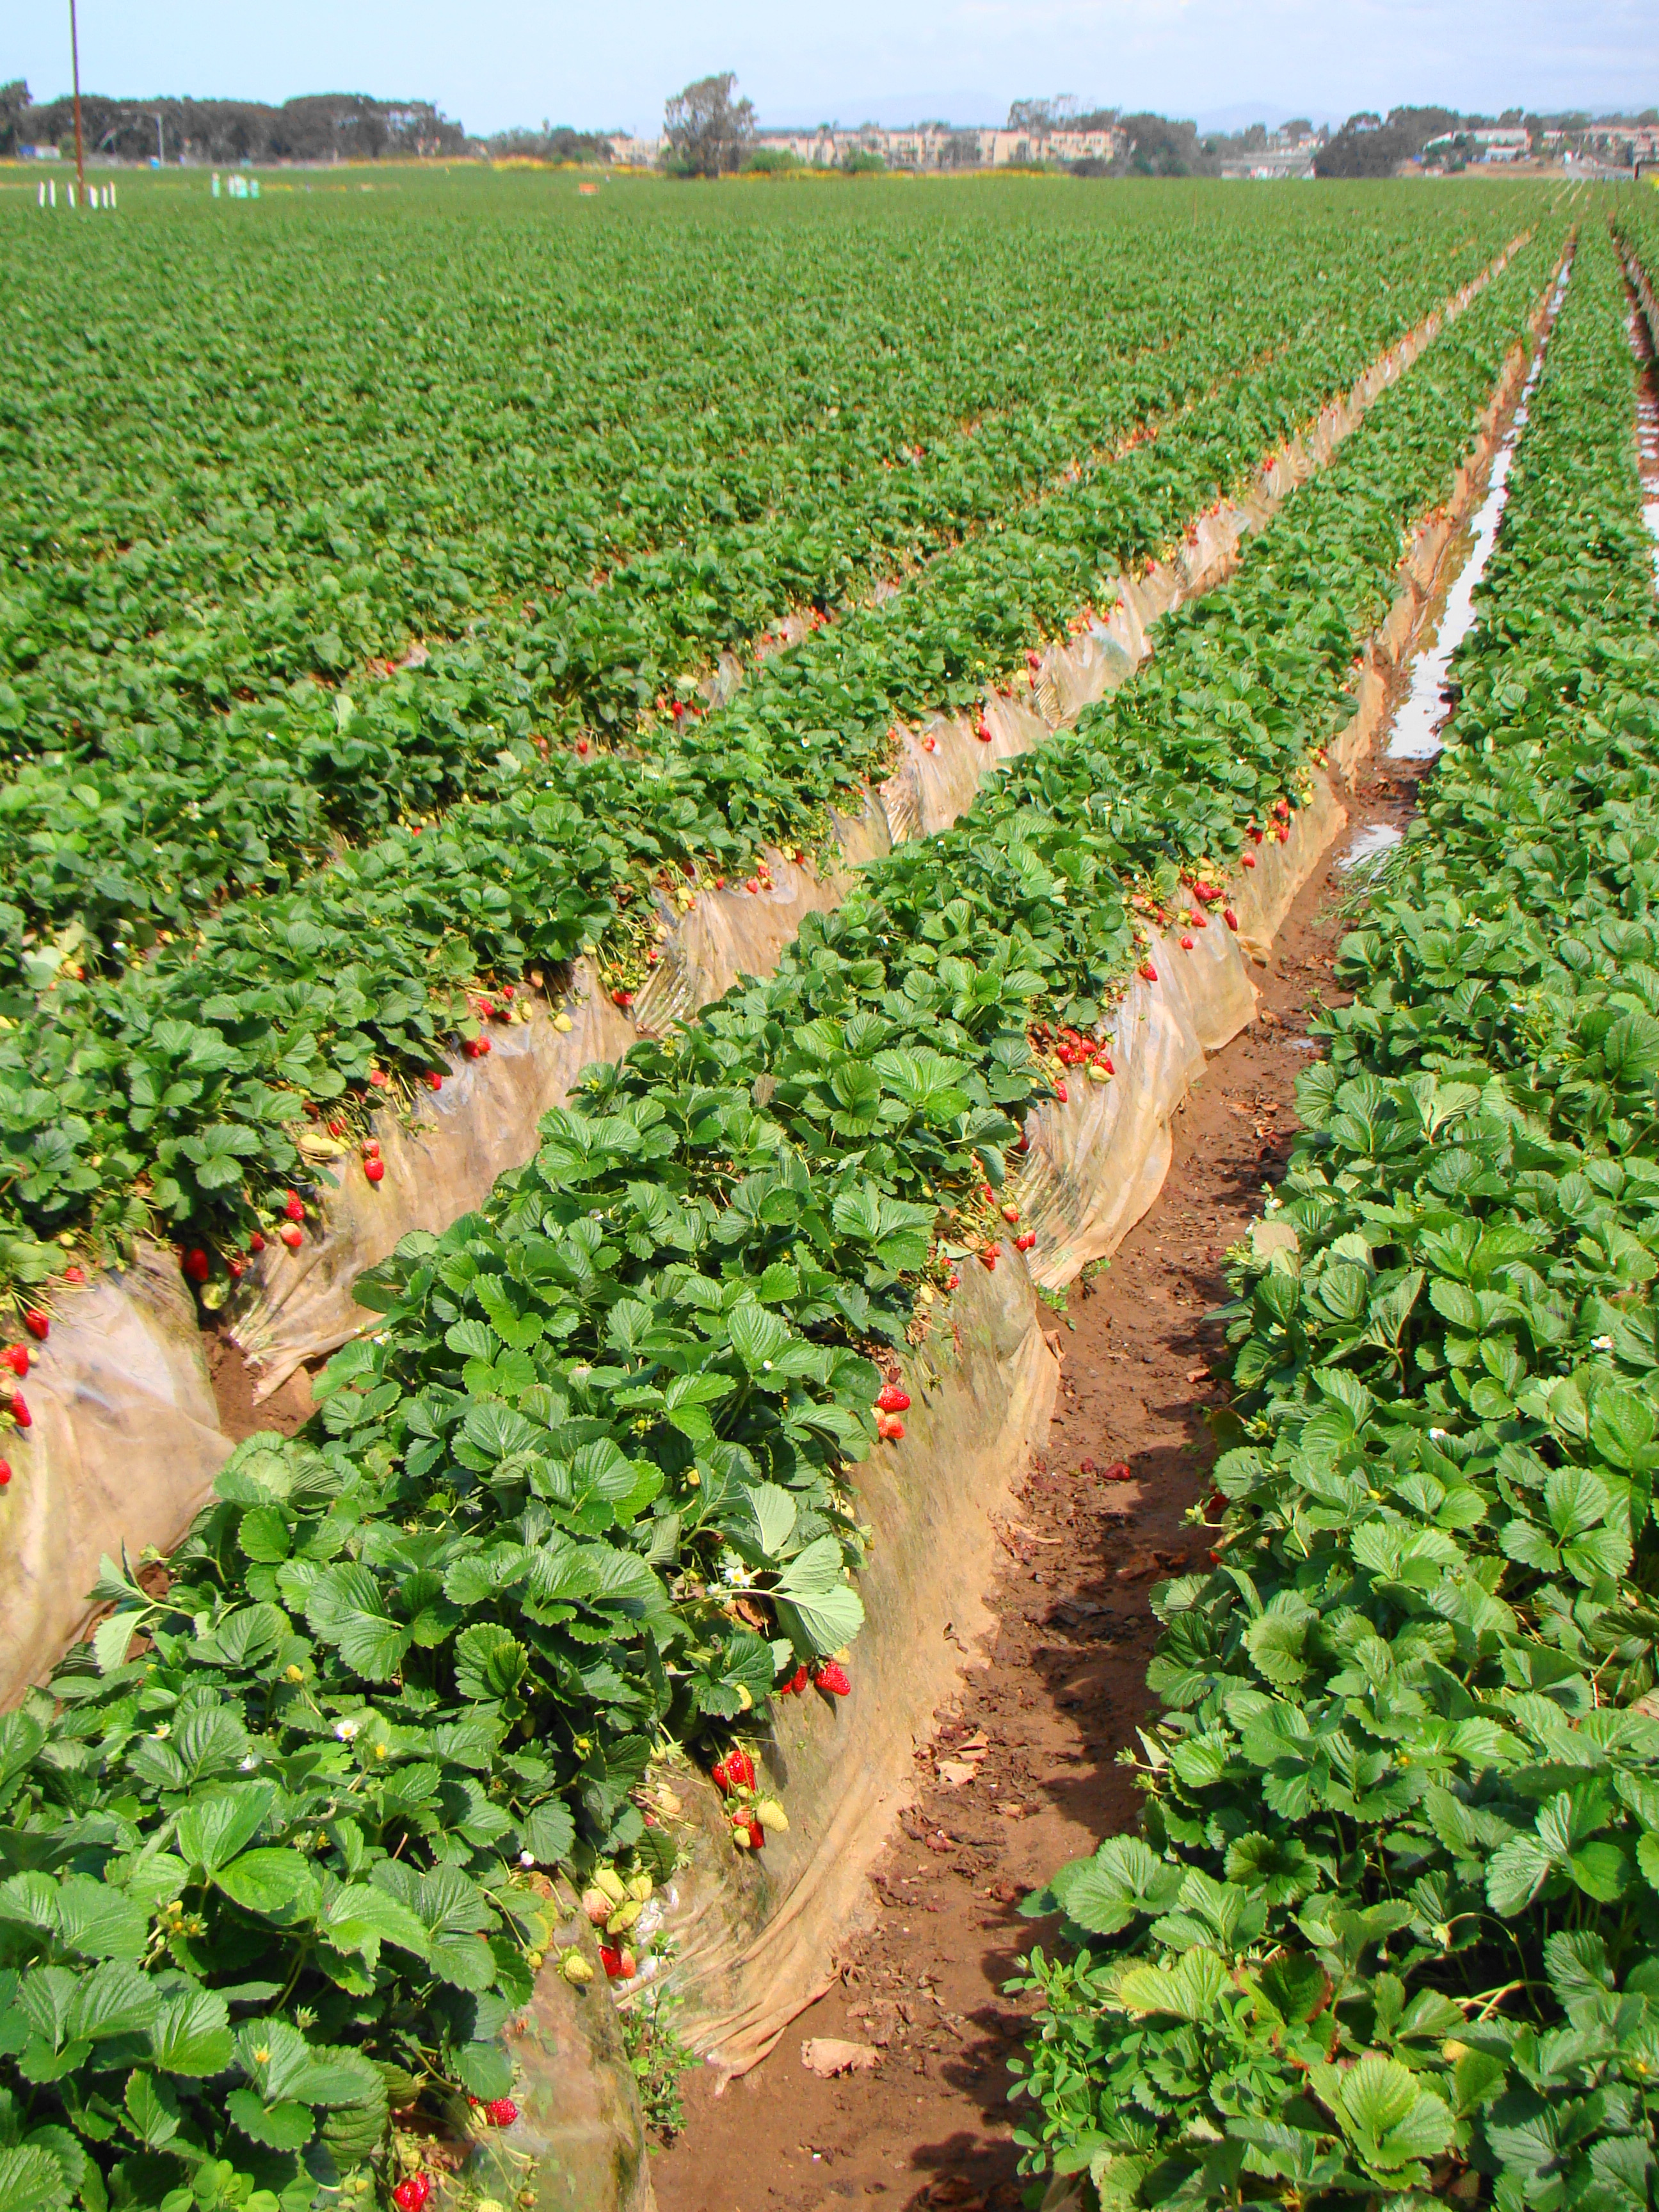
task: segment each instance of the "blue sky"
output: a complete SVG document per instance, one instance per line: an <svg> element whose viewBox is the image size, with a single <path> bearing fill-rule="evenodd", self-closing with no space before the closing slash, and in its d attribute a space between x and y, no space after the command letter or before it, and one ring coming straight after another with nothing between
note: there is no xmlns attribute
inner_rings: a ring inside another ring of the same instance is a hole
<svg viewBox="0 0 1659 2212"><path fill-rule="evenodd" d="M1156 108L1216 124L1304 114L1339 120L1354 109L1414 100L1497 112L1508 106L1638 108L1659 102L1659 5L1643 0L823 0L810 8L776 0L605 0L599 5L529 0L80 0L82 78L87 88L131 95L164 92L279 100L311 91L349 89L432 99L477 132L550 119L655 131L665 97L692 76L731 67L767 123L1001 121L1011 97L1073 93L1086 104ZM0 78L26 76L37 100L69 89L65 0L11 0L0 13Z"/></svg>

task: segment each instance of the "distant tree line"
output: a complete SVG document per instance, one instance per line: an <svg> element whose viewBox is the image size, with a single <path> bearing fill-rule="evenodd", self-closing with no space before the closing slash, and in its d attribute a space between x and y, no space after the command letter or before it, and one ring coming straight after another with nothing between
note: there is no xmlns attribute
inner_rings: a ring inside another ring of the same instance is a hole
<svg viewBox="0 0 1659 2212"><path fill-rule="evenodd" d="M325 94L300 97L275 106L258 102L169 98L125 99L84 93L82 99L82 138L88 155L142 161L160 153L169 163L181 157L229 164L463 155L471 150L465 131L428 101L382 100L359 94ZM71 145L74 128L73 103L68 96L35 105L24 82L0 86L0 156L13 155L20 144Z"/></svg>
<svg viewBox="0 0 1659 2212"><path fill-rule="evenodd" d="M538 131L521 127L496 134L483 141L484 149L494 160L526 159L554 163L593 164L609 162L613 157L609 137L578 131L569 126L552 126L544 119Z"/></svg>

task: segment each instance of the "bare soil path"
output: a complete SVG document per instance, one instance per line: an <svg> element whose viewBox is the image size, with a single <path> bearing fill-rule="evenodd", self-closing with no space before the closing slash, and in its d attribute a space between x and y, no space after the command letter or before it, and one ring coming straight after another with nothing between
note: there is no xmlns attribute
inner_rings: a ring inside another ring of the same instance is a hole
<svg viewBox="0 0 1659 2212"><path fill-rule="evenodd" d="M716 2097L712 2075L686 2075L684 2131L652 2161L659 2212L841 2212L850 2205L1013 2212L1023 2199L1012 2132L1030 2107L1009 2103L1008 2057L1020 2049L1031 2003L1003 1990L1040 1928L1019 1917L1018 1899L1059 1864L1135 1820L1138 1795L1116 1759L1148 1711L1144 1677L1157 1628L1146 1601L1149 1584L1203 1553L1203 1534L1183 1516L1203 1494L1214 1452L1202 1413L1214 1389L1204 1372L1218 1336L1204 1316L1224 1298L1224 1253L1243 1236L1287 1151L1307 1018L1328 985L1343 882L1334 865L1357 834L1376 823L1402 827L1413 805L1414 769L1398 763L1363 763L1349 822L1279 935L1258 1020L1216 1057L1175 1124L1173 1163L1160 1197L1091 1287L1073 1286L1067 1324L1054 1321L1064 1365L1056 1419L1002 1532L1004 1560L990 1602L1000 1623L988 1656L918 1762L919 1796L872 1876L881 1911L871 1931L849 1937L836 1986L801 2017L763 2063ZM800 2045L811 2037L876 2045L877 2068L823 2081L803 2066ZM1127 1461L1130 1481L1105 1476Z"/></svg>

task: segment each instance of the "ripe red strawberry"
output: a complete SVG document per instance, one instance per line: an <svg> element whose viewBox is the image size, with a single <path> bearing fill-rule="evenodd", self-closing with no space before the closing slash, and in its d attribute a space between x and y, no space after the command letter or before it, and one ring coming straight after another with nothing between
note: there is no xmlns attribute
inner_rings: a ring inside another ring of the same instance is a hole
<svg viewBox="0 0 1659 2212"><path fill-rule="evenodd" d="M953 1291L960 1285L960 1275L953 1269L947 1275L945 1286L947 1290Z"/></svg>
<svg viewBox="0 0 1659 2212"><path fill-rule="evenodd" d="M207 1253L198 1247L186 1251L182 1262L182 1270L188 1279L198 1285L208 1280L210 1265Z"/></svg>
<svg viewBox="0 0 1659 2212"><path fill-rule="evenodd" d="M599 1949L601 1962L608 1978L623 1978L623 1956L620 1947L601 1943Z"/></svg>
<svg viewBox="0 0 1659 2212"><path fill-rule="evenodd" d="M1125 1481L1132 1479L1132 1472L1128 1464L1121 1460L1109 1464L1103 1472L1103 1479L1109 1481Z"/></svg>
<svg viewBox="0 0 1659 2212"><path fill-rule="evenodd" d="M1224 918L1230 930L1237 932L1239 927L1237 913L1233 908L1229 907L1224 909Z"/></svg>
<svg viewBox="0 0 1659 2212"><path fill-rule="evenodd" d="M303 1231L298 1224L294 1223L285 1223L279 1231L279 1237L283 1244L291 1250L299 1250L303 1242Z"/></svg>
<svg viewBox="0 0 1659 2212"><path fill-rule="evenodd" d="M0 1488L10 1484L12 1471L9 1462L0 1457Z"/></svg>
<svg viewBox="0 0 1659 2212"><path fill-rule="evenodd" d="M1142 978L1148 982L1156 982L1158 979L1157 970L1150 961L1141 963L1139 972Z"/></svg>
<svg viewBox="0 0 1659 2212"><path fill-rule="evenodd" d="M1256 865L1255 854L1249 853L1246 853L1242 855L1243 864L1245 867L1253 869Z"/></svg>
<svg viewBox="0 0 1659 2212"><path fill-rule="evenodd" d="M398 2212L422 2212L430 2193L430 2183L423 2173L404 2179L393 2188L392 2194Z"/></svg>
<svg viewBox="0 0 1659 2212"><path fill-rule="evenodd" d="M590 750L589 742L586 738L577 739L576 750L579 756L586 758Z"/></svg>
<svg viewBox="0 0 1659 2212"><path fill-rule="evenodd" d="M510 982L501 986L501 995L505 1000L510 1002L515 995L515 987Z"/></svg>
<svg viewBox="0 0 1659 2212"><path fill-rule="evenodd" d="M981 720L975 727L975 735L980 741L987 743L991 741L992 732L984 720Z"/></svg>
<svg viewBox="0 0 1659 2212"><path fill-rule="evenodd" d="M1068 1096L1067 1088L1062 1081L1055 1085L1055 1096L1058 1102L1062 1104L1068 1103Z"/></svg>
<svg viewBox="0 0 1659 2212"><path fill-rule="evenodd" d="M76 1266L70 1266L64 1268L63 1279L65 1284L77 1286L85 1285L86 1278L83 1269Z"/></svg>
<svg viewBox="0 0 1659 2212"><path fill-rule="evenodd" d="M246 1273L246 1261L239 1255L233 1254L228 1256L227 1264L228 1270L233 1280L240 1280Z"/></svg>
<svg viewBox="0 0 1659 2212"><path fill-rule="evenodd" d="M368 1079L369 1085L374 1087L383 1089L389 1087L390 1078L385 1072L377 1068L370 1071Z"/></svg>
<svg viewBox="0 0 1659 2212"><path fill-rule="evenodd" d="M486 2118L491 2125L504 2128L512 2126L519 2118L519 2112L515 2102L508 2097L489 2100L483 2107Z"/></svg>
<svg viewBox="0 0 1659 2212"><path fill-rule="evenodd" d="M1253 822L1249 827L1248 834L1255 843L1259 844L1262 842L1264 832L1262 829Z"/></svg>
<svg viewBox="0 0 1659 2212"><path fill-rule="evenodd" d="M757 878L752 876L745 880L744 890L750 894L757 894L760 889L760 884Z"/></svg>
<svg viewBox="0 0 1659 2212"><path fill-rule="evenodd" d="M386 1171L383 1161L377 1157L368 1158L365 1163L364 1170L366 1179L372 1184L379 1184L383 1178Z"/></svg>
<svg viewBox="0 0 1659 2212"><path fill-rule="evenodd" d="M645 957L647 966L658 964L659 958L659 953L655 948L647 949Z"/></svg>
<svg viewBox="0 0 1659 2212"><path fill-rule="evenodd" d="M1023 1130L1013 1149L1018 1152L1024 1153L1029 1152L1030 1141L1029 1133Z"/></svg>
<svg viewBox="0 0 1659 2212"><path fill-rule="evenodd" d="M747 1824L748 1847L757 1851L764 1848L766 1839L763 1826L759 1820L751 1814Z"/></svg>
<svg viewBox="0 0 1659 2212"><path fill-rule="evenodd" d="M726 878L723 875L717 875L714 880L715 890L724 890L726 886Z"/></svg>
<svg viewBox="0 0 1659 2212"><path fill-rule="evenodd" d="M1183 934L1179 940L1181 949L1189 951L1194 949L1195 939L1189 934Z"/></svg>
<svg viewBox="0 0 1659 2212"><path fill-rule="evenodd" d="M613 1003L620 1008L625 1008L631 1005L633 999L633 994L620 987L612 991Z"/></svg>
<svg viewBox="0 0 1659 2212"><path fill-rule="evenodd" d="M326 1126L329 1135L337 1139L344 1135L345 1127L343 1122L337 1120L331 1120Z"/></svg>
<svg viewBox="0 0 1659 2212"><path fill-rule="evenodd" d="M876 1425L878 1436L884 1440L894 1442L902 1441L905 1434L904 1424L896 1415L884 1413L878 1413Z"/></svg>
<svg viewBox="0 0 1659 2212"><path fill-rule="evenodd" d="M799 1694L804 1692L808 1685L809 1674L806 1666L802 1663L784 1686L784 1694Z"/></svg>
<svg viewBox="0 0 1659 2212"><path fill-rule="evenodd" d="M713 1767L712 1777L722 1790L728 1793L738 1789L753 1789L756 1785L756 1772L751 1756L743 1746L737 1745L731 1747L724 1759Z"/></svg>
<svg viewBox="0 0 1659 2212"><path fill-rule="evenodd" d="M1097 1060L1104 1068L1108 1074L1115 1076L1115 1064L1109 1054L1103 1052L1097 1055Z"/></svg>
<svg viewBox="0 0 1659 2212"><path fill-rule="evenodd" d="M1015 1249L1023 1252L1031 1249L1035 1246L1036 1240L1036 1233L1029 1231L1015 1240Z"/></svg>
<svg viewBox="0 0 1659 2212"><path fill-rule="evenodd" d="M17 1427L21 1430L26 1430L32 1426L32 1416L26 1402L21 1393L14 1390L10 1397L9 1410Z"/></svg>
<svg viewBox="0 0 1659 2212"><path fill-rule="evenodd" d="M1011 1202L1003 1205L1000 1210L1003 1219L1011 1225L1018 1223L1019 1218L1019 1208Z"/></svg>
<svg viewBox="0 0 1659 2212"><path fill-rule="evenodd" d="M295 1222L302 1222L306 1214L303 1202L296 1192L289 1188L286 1195L283 1210L288 1219Z"/></svg>
<svg viewBox="0 0 1659 2212"><path fill-rule="evenodd" d="M817 1669L812 1677L813 1683L819 1690L836 1696L850 1695L850 1681L843 1667L839 1661L831 1659L825 1662Z"/></svg>
<svg viewBox="0 0 1659 2212"><path fill-rule="evenodd" d="M1278 832L1278 839L1281 845L1287 842L1290 833L1290 826L1287 823L1281 826Z"/></svg>
<svg viewBox="0 0 1659 2212"><path fill-rule="evenodd" d="M440 1073L435 1071L428 1071L426 1076L426 1080L429 1088L435 1092L441 1089L442 1079Z"/></svg>
<svg viewBox="0 0 1659 2212"><path fill-rule="evenodd" d="M884 1387L875 1401L878 1410L890 1413L902 1413L909 1409L911 1403L910 1396L896 1384L889 1383Z"/></svg>
<svg viewBox="0 0 1659 2212"><path fill-rule="evenodd" d="M9 1368L21 1378L26 1376L29 1369L31 1356L27 1347L18 1345L7 1347L0 1354L0 1362Z"/></svg>
<svg viewBox="0 0 1659 2212"><path fill-rule="evenodd" d="M922 742L924 750L931 754L937 750L937 738L930 734L923 738Z"/></svg>
<svg viewBox="0 0 1659 2212"><path fill-rule="evenodd" d="M369 1136L362 1141L362 1151L366 1158L373 1158L380 1155L381 1149L380 1139Z"/></svg>
<svg viewBox="0 0 1659 2212"><path fill-rule="evenodd" d="M49 1334L50 1324L48 1316L38 1310L28 1310L24 1316L24 1324L28 1332L39 1340L44 1341Z"/></svg>
<svg viewBox="0 0 1659 2212"><path fill-rule="evenodd" d="M1288 820L1290 811L1287 800L1282 797L1275 804L1273 811L1281 821Z"/></svg>

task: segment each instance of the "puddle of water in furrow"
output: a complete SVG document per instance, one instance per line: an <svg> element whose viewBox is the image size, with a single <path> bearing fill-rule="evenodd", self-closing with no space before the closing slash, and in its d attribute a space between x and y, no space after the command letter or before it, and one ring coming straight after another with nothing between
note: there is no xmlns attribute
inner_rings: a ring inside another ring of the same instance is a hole
<svg viewBox="0 0 1659 2212"><path fill-rule="evenodd" d="M1468 551L1449 592L1431 640L1413 658L1410 690L1395 714L1387 752L1389 759L1429 760L1443 749L1442 730L1450 711L1443 692L1451 659L1474 621L1474 597L1492 551L1507 497L1507 483L1516 442L1528 421L1529 399L1540 371L1549 336L1571 272L1563 271L1551 301L1548 319L1506 435L1493 460L1487 492L1468 529Z"/></svg>

